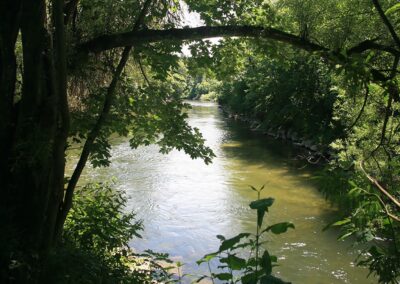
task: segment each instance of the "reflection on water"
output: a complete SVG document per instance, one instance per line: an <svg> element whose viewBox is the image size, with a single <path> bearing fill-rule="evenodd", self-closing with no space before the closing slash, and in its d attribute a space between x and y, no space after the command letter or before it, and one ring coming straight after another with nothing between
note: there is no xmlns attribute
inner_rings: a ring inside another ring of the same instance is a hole
<svg viewBox="0 0 400 284"><path fill-rule="evenodd" d="M199 160L192 160L182 152L174 151L167 155L160 155L156 146L143 147L136 150L131 150L126 140L116 139L114 142L112 164L108 169L87 169L85 176L86 180L104 180L115 176L118 181L118 186L124 189L130 197L129 208L138 212L138 217L144 220L145 230L142 240L133 240L131 244L138 250L151 249L155 251L170 253L172 257L185 263L185 273L205 272L205 267L197 267L195 262L205 254L217 250L220 241L214 236L221 234L230 237L240 232L254 230L255 213L248 208L248 203L256 198L256 194L249 189L249 185L259 186L267 184L262 197L274 197L276 201L265 221L270 222L292 221L297 228L279 236L270 236L266 245L272 254L278 255L280 265L275 271L285 279L294 283L374 283L373 279L366 279L367 270L355 267L353 262L357 255L347 242L336 242L337 233L333 231L322 232L322 228L331 220L335 212L310 183L310 172L298 169L293 158L296 150L285 142L273 140L248 130L240 124L224 119L216 105L209 103L193 103L193 108L190 112L189 124L198 127L217 156L209 167Z"/></svg>

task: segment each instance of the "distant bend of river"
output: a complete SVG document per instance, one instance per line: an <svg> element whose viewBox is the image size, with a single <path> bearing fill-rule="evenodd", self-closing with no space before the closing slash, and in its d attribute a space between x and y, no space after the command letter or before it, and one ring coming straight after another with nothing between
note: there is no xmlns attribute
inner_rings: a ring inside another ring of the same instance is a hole
<svg viewBox="0 0 400 284"><path fill-rule="evenodd" d="M112 162L110 168L94 169L87 167L82 182L108 180L112 177L117 177L117 186L125 190L130 198L128 209L136 211L138 218L144 221L143 239L132 240L131 245L138 251L149 249L170 254L172 258L186 264L182 272L196 274L208 271L205 266L197 266L196 261L206 254L217 251L220 243L215 235L222 234L229 238L241 232L254 231L255 221L255 212L248 207L249 203L256 198L256 194L248 187L266 185L261 197L275 197L275 202L265 220L270 224L278 222L289 221L295 223L296 229L277 236L270 236L266 245L271 254L278 256L280 266L274 269L274 274L290 282L311 284L324 283L376 283L375 279L367 278L368 270L356 267L354 262L358 252L353 249L350 242L340 242L336 240L338 232L331 230L321 232L325 225L334 218L335 212L311 183L312 170L300 169L294 159L298 150L286 142L269 138L261 134L250 131L245 125L225 118L215 103L191 102L193 108L189 112L189 124L200 129L206 140L206 144L211 147L216 155L212 164L207 166L200 160L192 160L182 152L174 151L166 155L159 154L157 146L142 147L132 151L126 138L113 139Z"/></svg>

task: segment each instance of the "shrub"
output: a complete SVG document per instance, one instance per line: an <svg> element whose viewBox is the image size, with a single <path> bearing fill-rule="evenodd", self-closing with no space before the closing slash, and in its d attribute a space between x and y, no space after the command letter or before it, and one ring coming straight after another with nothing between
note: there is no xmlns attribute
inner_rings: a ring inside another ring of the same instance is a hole
<svg viewBox="0 0 400 284"><path fill-rule="evenodd" d="M110 183L93 183L85 186L76 192L74 199L74 205L68 216L65 224L62 243L51 256L43 281L47 283L152 283L154 267L161 268L148 258L139 257L129 247L128 242L134 237L140 237L139 233L143 228L141 221L135 221L135 213L126 211L127 198L122 190L113 189ZM167 276L164 270L161 276Z"/></svg>

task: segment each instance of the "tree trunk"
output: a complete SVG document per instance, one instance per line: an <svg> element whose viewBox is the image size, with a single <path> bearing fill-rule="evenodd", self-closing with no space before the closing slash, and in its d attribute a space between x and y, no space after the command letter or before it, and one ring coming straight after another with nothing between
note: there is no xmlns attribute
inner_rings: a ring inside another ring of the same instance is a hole
<svg viewBox="0 0 400 284"><path fill-rule="evenodd" d="M52 44L53 39L46 27L52 27L52 23L47 23L46 1L22 0L19 6L19 1L8 0L0 4L0 88L1 92L0 109L2 116L0 127L1 153L0 176L2 200L1 225L1 275L0 282L5 283L9 282L12 276L17 283L35 282L37 275L51 248L57 214L64 191L64 176L65 160L64 153L68 132L68 112L66 96L66 67L62 1L57 0L53 1L53 13L55 48ZM15 56L15 44L19 28L20 29L23 52L22 92L18 103L14 104L15 96L16 69ZM9 264L16 260L22 265L15 269L8 269ZM54 67L57 63L57 71Z"/></svg>

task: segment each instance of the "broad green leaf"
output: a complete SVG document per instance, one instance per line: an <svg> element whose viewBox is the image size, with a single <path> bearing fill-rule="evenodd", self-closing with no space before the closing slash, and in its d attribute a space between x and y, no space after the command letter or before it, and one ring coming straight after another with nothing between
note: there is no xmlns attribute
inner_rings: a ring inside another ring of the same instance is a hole
<svg viewBox="0 0 400 284"><path fill-rule="evenodd" d="M238 257L234 255L229 255L228 257L220 259L221 264L222 263L226 263L230 269L231 268L233 270L240 270L246 267L246 260Z"/></svg>
<svg viewBox="0 0 400 284"><path fill-rule="evenodd" d="M228 280L232 279L232 275L229 273L217 273L219 274L214 274L213 276L218 279L221 280Z"/></svg>
<svg viewBox="0 0 400 284"><path fill-rule="evenodd" d="M257 211L257 223L258 227L261 227L265 213L266 212L268 212L268 208L274 203L274 199L272 198L264 198L266 199L261 199L254 201L250 203L250 208L252 209L256 209Z"/></svg>
<svg viewBox="0 0 400 284"><path fill-rule="evenodd" d="M261 259L261 266L265 272L267 274L265 275L270 275L272 272L272 263L271 258L267 250L265 250Z"/></svg>
<svg viewBox="0 0 400 284"><path fill-rule="evenodd" d="M208 262L214 258L219 254L217 253L210 253L212 254L208 254L204 256L203 257L203 258L195 262L199 265L204 262Z"/></svg>
<svg viewBox="0 0 400 284"><path fill-rule="evenodd" d="M263 220L266 210L260 209L258 209L257 212L257 223L258 227L261 227L262 225Z"/></svg>
<svg viewBox="0 0 400 284"><path fill-rule="evenodd" d="M242 238L246 238L250 236L250 234L248 233L240 233L240 234L230 239L224 240L221 245L219 249L219 252L225 251L230 249L233 248L234 245L240 242Z"/></svg>
<svg viewBox="0 0 400 284"><path fill-rule="evenodd" d="M266 199L261 199L254 201L250 203L250 207L251 209L262 210L262 209L266 210L274 203L274 199L272 198L264 198Z"/></svg>
<svg viewBox="0 0 400 284"><path fill-rule="evenodd" d="M281 222L283 223L278 223L270 226L266 228L263 232L267 232L270 231L275 234L279 234L284 233L290 228L296 229L295 228L294 224L293 224L289 222Z"/></svg>

